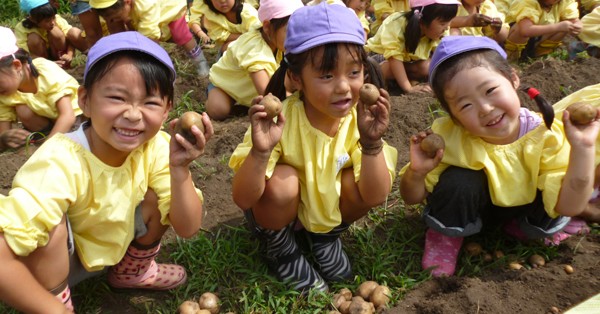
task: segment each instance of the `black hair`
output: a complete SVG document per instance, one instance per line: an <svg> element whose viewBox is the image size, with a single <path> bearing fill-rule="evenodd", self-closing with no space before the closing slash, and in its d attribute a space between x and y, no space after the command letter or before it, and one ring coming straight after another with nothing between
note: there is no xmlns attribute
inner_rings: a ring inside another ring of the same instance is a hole
<svg viewBox="0 0 600 314"><path fill-rule="evenodd" d="M100 60L90 68L85 76L83 85L87 90L91 91L94 84L102 79L113 67L118 60L125 57L130 59L138 70L145 84L147 94L152 94L158 91L161 97L167 97L169 101L173 101L174 97L174 84L175 76L169 68L155 58L143 52L137 51L127 50L113 53Z"/></svg>
<svg viewBox="0 0 600 314"><path fill-rule="evenodd" d="M236 24L238 24L242 22L241 13L243 9L243 5L244 1L242 0L235 0L235 2L232 9L236 14ZM216 9L212 2L212 0L204 0L204 3L208 6L210 10L217 14L221 15L223 13Z"/></svg>
<svg viewBox="0 0 600 314"><path fill-rule="evenodd" d="M42 5L31 10L29 14L22 22L22 24L25 28L30 29L36 27L39 22L45 19L49 18L53 18L57 14L57 10L49 3Z"/></svg>
<svg viewBox="0 0 600 314"><path fill-rule="evenodd" d="M286 92L284 84L285 77L288 70L294 75L300 76L302 70L305 65L310 65L322 72L328 72L334 69L337 64L338 54L338 49L347 49L355 59L363 65L365 77L365 81L373 84L380 88L384 87L384 81L382 73L378 63L369 61L367 54L362 45L347 43L329 43L308 50L304 52L297 54L288 53L283 61L271 78L265 90L265 94L271 93L275 96L282 100L286 98ZM315 64L318 53L322 53L320 64Z"/></svg>
<svg viewBox="0 0 600 314"><path fill-rule="evenodd" d="M525 86L520 89L529 95L531 99L533 99L538 107L542 115L544 122L548 129L551 129L551 126L554 120L555 114L554 109L551 103L544 98L538 91L533 88L529 86Z"/></svg>
<svg viewBox="0 0 600 314"><path fill-rule="evenodd" d="M447 22L453 19L457 14L458 8L458 4L433 4L425 6L413 8L404 14L407 20L407 24L404 32L405 44L407 50L412 53L415 52L421 37L421 29L420 27L421 23L427 27L437 18L444 22ZM420 11L418 15L414 13L417 9Z"/></svg>
<svg viewBox="0 0 600 314"><path fill-rule="evenodd" d="M286 26L289 20L290 16L287 16L279 18L274 18L270 20L270 24L272 25L274 31L276 31L285 26Z"/></svg>
<svg viewBox="0 0 600 314"><path fill-rule="evenodd" d="M33 65L32 60L28 52L23 49L19 48L14 54L6 56L0 59L0 70L3 70L7 68L12 66L13 59L17 59L24 65L29 64L32 76L37 78L39 75L37 68Z"/></svg>
<svg viewBox="0 0 600 314"><path fill-rule="evenodd" d="M115 13L120 11L124 6L124 0L117 0L114 4L108 7L99 9L94 7L94 11L96 11L98 15L104 17L109 16Z"/></svg>

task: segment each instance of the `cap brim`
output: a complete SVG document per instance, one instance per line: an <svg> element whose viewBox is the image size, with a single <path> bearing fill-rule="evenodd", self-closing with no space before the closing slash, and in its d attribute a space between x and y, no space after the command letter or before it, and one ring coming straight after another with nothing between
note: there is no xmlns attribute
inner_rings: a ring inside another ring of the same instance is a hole
<svg viewBox="0 0 600 314"><path fill-rule="evenodd" d="M349 34L329 33L322 36L312 38L291 50L286 50L286 53L298 54L317 46L329 43L349 43L361 45L364 45L364 39L360 39L355 36Z"/></svg>

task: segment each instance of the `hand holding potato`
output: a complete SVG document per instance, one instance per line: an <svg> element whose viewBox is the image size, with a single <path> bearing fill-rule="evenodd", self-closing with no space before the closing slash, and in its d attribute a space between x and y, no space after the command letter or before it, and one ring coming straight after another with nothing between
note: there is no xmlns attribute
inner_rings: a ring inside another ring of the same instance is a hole
<svg viewBox="0 0 600 314"><path fill-rule="evenodd" d="M285 122L285 118L279 111L276 121L271 117L269 119L269 113L266 112L266 106L260 102L266 97L258 96L252 101L252 105L249 110L249 115L251 123L252 141L253 145L252 149L256 152L261 153L265 155L269 154L281 138Z"/></svg>
<svg viewBox="0 0 600 314"><path fill-rule="evenodd" d="M172 135L170 147L170 165L176 167L186 167L203 153L206 143L212 136L214 131L210 119L206 113L199 114L194 112L186 112L178 119L171 121L169 125Z"/></svg>
<svg viewBox="0 0 600 314"><path fill-rule="evenodd" d="M438 165L441 160L443 156L443 147L430 148L432 149L427 151L423 150L422 142L431 134L433 134L432 130L428 130L417 133L410 138L410 168L415 172L424 176L432 170ZM432 150L435 150L435 154L432 156L430 155Z"/></svg>
<svg viewBox="0 0 600 314"><path fill-rule="evenodd" d="M378 90L380 96L375 99L375 102L369 105L361 100L358 102L357 111L357 121L360 137L360 143L364 149L367 148L379 147L382 143L382 138L387 131L389 125L390 99L388 92L383 89ZM366 101L372 101L372 99ZM374 89L375 87L369 88Z"/></svg>

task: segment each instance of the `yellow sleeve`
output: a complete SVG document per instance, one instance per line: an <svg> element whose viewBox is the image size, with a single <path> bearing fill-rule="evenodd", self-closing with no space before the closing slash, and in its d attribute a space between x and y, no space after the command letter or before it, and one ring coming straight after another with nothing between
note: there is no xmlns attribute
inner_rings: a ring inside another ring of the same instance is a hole
<svg viewBox="0 0 600 314"><path fill-rule="evenodd" d="M54 138L51 138L40 147L34 153L19 170L14 178L12 188L7 196L0 195L0 229L13 252L20 256L26 256L38 248L47 245L49 238L49 233L55 226L59 224L70 205L74 201L77 194L78 184L76 178L69 176L71 168L79 163L72 151Z"/></svg>
<svg viewBox="0 0 600 314"><path fill-rule="evenodd" d="M402 61L411 61L407 57L404 34L407 22L405 17L400 13L394 13L385 20L375 35L367 41L366 48L370 51L383 55L387 59L392 57Z"/></svg>
<svg viewBox="0 0 600 314"><path fill-rule="evenodd" d="M17 46L25 51L29 52L28 42L28 35L31 33L36 33L45 40L47 45L47 37L46 32L41 32L39 28L35 27L30 29L26 28L22 25L22 20L14 27L14 33L17 40Z"/></svg>
<svg viewBox="0 0 600 314"><path fill-rule="evenodd" d="M68 32L72 27L68 22L68 21L58 14L56 14L56 24L66 36Z"/></svg>
<svg viewBox="0 0 600 314"><path fill-rule="evenodd" d="M515 22L517 23L526 18L530 20L535 24L539 24L542 13L541 10L542 10L537 0L516 0L511 3L509 10L509 16L506 21L510 23Z"/></svg>
<svg viewBox="0 0 600 314"><path fill-rule="evenodd" d="M34 95L37 99L42 93L46 100L37 104L41 107L31 109L37 113L41 113L48 109L41 108L46 106L53 109L50 110L55 113L52 117L45 114L41 115L51 118L56 118L58 114L56 106L56 102L64 96L71 96L71 101L72 107L76 116L82 113L81 109L79 108L77 91L79 87L79 83L69 74L55 63L42 58L36 58L33 62L40 74L38 78L38 93ZM35 106L34 104L30 104L30 106Z"/></svg>
<svg viewBox="0 0 600 314"><path fill-rule="evenodd" d="M560 18L561 22L563 20L567 20L578 19L579 17L579 13L578 4L576 0L561 0L558 4L559 6Z"/></svg>
<svg viewBox="0 0 600 314"><path fill-rule="evenodd" d="M242 143L238 144L238 145L230 157L229 166L236 173L241 167L244 161L250 152L252 145L251 132L251 128L249 127L246 132L243 139ZM265 179L269 179L272 175L276 164L281 154L281 145L278 143L274 148L270 155L265 175Z"/></svg>
<svg viewBox="0 0 600 314"><path fill-rule="evenodd" d="M581 20L583 25L582 30L578 37L583 41L587 43L595 46L600 47L600 6L597 7L591 12L584 16Z"/></svg>
<svg viewBox="0 0 600 314"><path fill-rule="evenodd" d="M241 13L242 19L242 28L241 33L248 32L249 30L256 29L262 27L262 23L260 21L258 17L258 12L252 5L245 3L243 9Z"/></svg>
<svg viewBox="0 0 600 314"><path fill-rule="evenodd" d="M385 14L391 14L395 12L391 4L391 0L371 0L371 4L373 7L376 19L378 20L382 18L380 17Z"/></svg>
<svg viewBox="0 0 600 314"><path fill-rule="evenodd" d="M206 5L207 4L204 4L203 0L194 0L191 6L190 7L190 13L188 21L188 26L191 28L193 24L196 24L202 26L201 21L202 17L204 16L203 11L208 9ZM207 8L202 8L205 7Z"/></svg>
<svg viewBox="0 0 600 314"><path fill-rule="evenodd" d="M367 35L370 31L369 22L366 17L366 15L364 11L363 11L358 14L358 16L362 26L365 31L365 32Z"/></svg>
<svg viewBox="0 0 600 314"><path fill-rule="evenodd" d="M157 41L161 40L161 30L159 25L161 20L161 13L162 15L160 4L157 0L135 0L134 5L135 10L135 14L138 19L136 29L139 32L150 39Z"/></svg>

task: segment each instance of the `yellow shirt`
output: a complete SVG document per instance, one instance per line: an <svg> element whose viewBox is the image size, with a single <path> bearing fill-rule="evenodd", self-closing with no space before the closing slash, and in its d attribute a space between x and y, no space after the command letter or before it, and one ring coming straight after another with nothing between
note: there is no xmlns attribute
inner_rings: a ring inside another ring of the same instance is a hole
<svg viewBox="0 0 600 314"><path fill-rule="evenodd" d="M170 30L168 24L184 16L187 10L186 2L177 0L135 0L133 8L130 13L131 23L134 29L150 39L157 41L168 41L171 37Z"/></svg>
<svg viewBox="0 0 600 314"><path fill-rule="evenodd" d="M194 0L190 6L189 10L188 25L191 28L193 24L196 24L202 26L202 20L201 20L204 14L201 12L204 12L209 9L207 5L205 4L203 0Z"/></svg>
<svg viewBox="0 0 600 314"><path fill-rule="evenodd" d="M515 22L517 23L526 18L530 19L535 25L542 25L555 24L561 21L579 18L579 13L576 0L562 0L551 7L550 11L544 11L537 0L519 0L517 1L513 1L510 7L506 22L510 23Z"/></svg>
<svg viewBox="0 0 600 314"><path fill-rule="evenodd" d="M378 31L379 28L382 24L382 17L385 13L389 15L393 13L411 11L409 0L372 0L371 3L372 4L375 16L375 21L372 23L371 28L373 34Z"/></svg>
<svg viewBox="0 0 600 314"><path fill-rule="evenodd" d="M562 119L562 111L571 104L577 102L585 102L590 104L596 107L600 107L600 84L594 84L596 85L591 85L577 91L560 100L560 101L553 105L556 112L556 116L558 119ZM600 137L597 138L596 145L596 165L600 164ZM598 11L597 7L594 11Z"/></svg>
<svg viewBox="0 0 600 314"><path fill-rule="evenodd" d="M365 48L369 51L382 55L387 59L392 57L401 61L406 62L429 59L431 52L435 49L441 40L432 40L425 36L421 36L419 43L414 53L407 51L405 44L404 32L407 24L407 20L403 13L398 12L391 15L386 19L377 34L368 40Z"/></svg>
<svg viewBox="0 0 600 314"><path fill-rule="evenodd" d="M277 163L290 165L296 169L299 176L301 191L301 198L298 210L298 217L308 231L319 233L325 233L341 223L341 214L339 208L339 201L341 190L341 170L347 168L353 168L355 181L360 181L360 173L362 154L358 146L359 133L357 125L357 114L354 108L340 123L337 135L331 137L314 128L307 119L303 103L296 93L284 100L283 113L286 118L286 123L284 127L282 137L271 153L265 177L270 178ZM250 127L245 135L243 143L239 144L231 156L229 165L235 172L239 169L252 147ZM397 156L397 150L385 143L384 148L385 159L392 183L394 179Z"/></svg>
<svg viewBox="0 0 600 314"><path fill-rule="evenodd" d="M594 8L594 6L599 6L600 4L600 0L580 0L581 7L586 11L589 12L593 10Z"/></svg>
<svg viewBox="0 0 600 314"><path fill-rule="evenodd" d="M37 58L32 61L39 73L37 80L38 90L35 94L31 93L23 93L18 91L12 95L0 97L0 121L17 121L15 106L25 104L37 115L54 120L58 117L58 111L55 103L64 96L71 96L71 103L75 116L82 114L82 112L78 105L77 92L79 85L77 81L54 62L48 60L43 58Z"/></svg>
<svg viewBox="0 0 600 314"><path fill-rule="evenodd" d="M578 37L583 41L587 43L595 46L600 47L600 6L597 7L591 12L587 14L581 19L582 25L582 30Z"/></svg>
<svg viewBox="0 0 600 314"><path fill-rule="evenodd" d="M200 6L196 6L197 1L195 1L191 10L198 10L199 14L205 18L205 26L208 32L209 37L215 42L217 46L221 46L232 33L242 34L252 29L257 29L263 26L258 18L258 11L251 5L244 2L241 14L241 24L236 24L232 23L222 14L217 14L211 10L207 5Z"/></svg>
<svg viewBox="0 0 600 314"><path fill-rule="evenodd" d="M50 45L48 41L47 31L38 27L34 27L30 29L23 26L22 21L15 26L14 30L15 36L17 39L17 46L29 52L29 48L27 42L28 36L31 32L37 34L46 42L46 48L50 48ZM65 19L60 16L61 15L56 14L56 25L66 36L68 32L72 27Z"/></svg>
<svg viewBox="0 0 600 314"><path fill-rule="evenodd" d="M494 4L491 0L486 0L480 4L478 12L489 17L494 18L500 18L503 22L505 19L504 14L500 13ZM485 27L460 27L461 35L482 36L487 36L492 37L494 34L493 30L489 26ZM458 11L457 16L470 16L469 12L462 6L458 6ZM503 23L501 28L509 29L508 23Z"/></svg>
<svg viewBox="0 0 600 314"><path fill-rule="evenodd" d="M550 132L543 123L512 143L505 145L496 145L485 142L481 138L471 135L461 127L456 125L449 117L435 119L432 127L433 131L444 138L446 145L443 158L440 164L426 176L425 182L427 191L431 192L437 183L442 172L449 166L456 166L468 169L479 170L484 170L487 176L492 203L502 207L512 207L532 203L538 190L542 191L543 202L547 213L551 217L558 217L555 208L562 181L566 171L569 159L570 147L563 130L563 123L559 120L555 120ZM403 174L410 165L408 164L401 169L399 176Z"/></svg>
<svg viewBox="0 0 600 314"><path fill-rule="evenodd" d="M97 271L105 266L114 265L121 260L134 236L134 215L136 206L141 202L149 187L158 194L162 223L167 225L170 202L169 135L160 131L157 136L131 153L121 167L112 167L105 164L81 144L75 142L66 135L58 134L46 141L29 159L16 174L9 196L0 195L0 231L15 254L21 256L27 256L37 248L45 246L48 242L48 234L61 220L66 213L71 225L77 252L84 267L89 271ZM198 195L202 200L202 194L198 190ZM85 138L80 128L80 135Z"/></svg>
<svg viewBox="0 0 600 314"><path fill-rule="evenodd" d="M511 4L514 0L493 0L494 3L499 12L503 14L506 17L508 15L510 6Z"/></svg>
<svg viewBox="0 0 600 314"><path fill-rule="evenodd" d="M247 32L243 34L229 46L222 57L210 69L209 79L212 84L222 89L238 103L250 107L252 99L259 95L250 76L250 73L257 72L261 70L265 70L270 78L278 68L283 55L278 51L276 57L263 38L259 30L255 29Z"/></svg>

